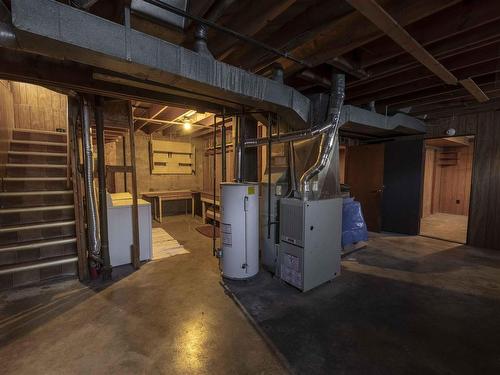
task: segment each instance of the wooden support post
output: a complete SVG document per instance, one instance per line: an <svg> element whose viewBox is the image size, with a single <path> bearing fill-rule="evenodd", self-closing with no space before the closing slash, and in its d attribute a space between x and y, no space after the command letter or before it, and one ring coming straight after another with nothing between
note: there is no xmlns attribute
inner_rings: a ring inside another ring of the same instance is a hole
<svg viewBox="0 0 500 375"><path fill-rule="evenodd" d="M122 137L122 142L123 160L123 166L127 167L126 156L126 143L125 136ZM124 190L125 192L128 191L127 186L127 174L125 171L123 175L124 179Z"/></svg>
<svg viewBox="0 0 500 375"><path fill-rule="evenodd" d="M71 168L71 175L73 188L75 223L76 239L78 262L78 273L80 281L84 281L89 279L87 248L84 223L85 218L84 216L83 199L81 181L81 177L78 169L79 163L79 152L77 132L77 123L79 104L77 99L70 97L68 99L68 126L69 148Z"/></svg>
<svg viewBox="0 0 500 375"><path fill-rule="evenodd" d="M135 269L140 269L140 253L139 230L138 210L137 185L136 167L135 150L135 145L134 122L132 110L132 105L130 100L128 103L129 109L128 113L129 117L129 137L131 161L132 173L131 172L132 180L131 178L133 204L132 209L132 219L133 241L132 249L131 253L132 263Z"/></svg>

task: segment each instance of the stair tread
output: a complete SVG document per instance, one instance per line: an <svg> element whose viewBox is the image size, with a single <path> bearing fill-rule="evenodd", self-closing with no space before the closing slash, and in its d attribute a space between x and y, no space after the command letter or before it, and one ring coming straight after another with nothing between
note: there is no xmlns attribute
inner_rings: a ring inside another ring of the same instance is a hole
<svg viewBox="0 0 500 375"><path fill-rule="evenodd" d="M3 233L16 232L25 230L38 229L48 228L62 226L74 225L77 222L74 220L63 220L61 221L51 221L40 223L20 224L22 225L16 224L15 225L3 226L0 230L0 234Z"/></svg>
<svg viewBox="0 0 500 375"><path fill-rule="evenodd" d="M0 246L0 253L3 252L25 250L34 248L45 247L54 245L58 245L70 243L76 243L76 237L72 236L62 237L57 239L28 241L24 242L19 242L15 244L4 245Z"/></svg>
<svg viewBox="0 0 500 375"><path fill-rule="evenodd" d="M60 181L67 180L67 177L4 177L3 180L6 181Z"/></svg>
<svg viewBox="0 0 500 375"><path fill-rule="evenodd" d="M39 211L50 210L67 209L74 208L73 204L69 205L60 205L36 206L32 207L12 208L0 209L0 214L12 213L23 212L34 212Z"/></svg>
<svg viewBox="0 0 500 375"><path fill-rule="evenodd" d="M56 142L46 141L42 141L24 140L14 139L10 141L11 145L12 143L19 144L25 144L40 145L57 146L61 146L67 147L67 143Z"/></svg>
<svg viewBox="0 0 500 375"><path fill-rule="evenodd" d="M59 168L64 169L68 167L68 165L66 164L33 164L13 163L6 163L8 164L3 164L7 167L24 168Z"/></svg>
<svg viewBox="0 0 500 375"><path fill-rule="evenodd" d="M79 258L75 255L66 255L68 256L63 256L51 258L44 260L26 262L18 263L11 265L0 266L0 275L5 274L22 271L33 269L36 269L48 267L55 265L62 264L77 262Z"/></svg>
<svg viewBox="0 0 500 375"><path fill-rule="evenodd" d="M47 134L57 135L61 136L65 136L68 134L65 132L59 132L47 130L32 129L22 128L17 128L13 129L13 132L34 133Z"/></svg>
<svg viewBox="0 0 500 375"><path fill-rule="evenodd" d="M73 194L73 190L41 190L37 191L26 191L4 192L0 192L0 197L22 196L29 196L44 195L48 195L69 194Z"/></svg>
<svg viewBox="0 0 500 375"><path fill-rule="evenodd" d="M69 154L65 153L48 152L30 151L8 151L8 154L16 155L20 155L39 156L56 156L65 157Z"/></svg>

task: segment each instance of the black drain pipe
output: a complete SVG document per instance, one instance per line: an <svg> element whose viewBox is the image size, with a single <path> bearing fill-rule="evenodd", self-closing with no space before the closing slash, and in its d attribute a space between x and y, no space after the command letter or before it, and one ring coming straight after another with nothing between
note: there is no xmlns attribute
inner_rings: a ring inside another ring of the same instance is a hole
<svg viewBox="0 0 500 375"><path fill-rule="evenodd" d="M218 117L214 116L213 143L213 209L213 226L212 224L213 232L212 239L213 255L216 256L216 184L216 151L217 141L216 136L217 138L217 118Z"/></svg>
<svg viewBox="0 0 500 375"><path fill-rule="evenodd" d="M102 276L103 280L107 280L111 279L111 269L109 249L108 236L107 209L106 184L105 157L105 149L103 109L104 102L104 98L96 95L94 112L96 127L97 151L98 172L99 194L99 214L100 218L99 222L100 226L101 244L101 251L104 264L103 263Z"/></svg>

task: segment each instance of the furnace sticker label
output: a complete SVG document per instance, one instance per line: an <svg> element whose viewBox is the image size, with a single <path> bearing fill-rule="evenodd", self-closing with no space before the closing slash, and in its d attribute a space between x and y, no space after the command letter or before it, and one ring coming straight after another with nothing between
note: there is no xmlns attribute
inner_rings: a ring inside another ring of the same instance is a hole
<svg viewBox="0 0 500 375"><path fill-rule="evenodd" d="M232 246L232 233L231 224L229 224L221 223L220 225L221 241L223 245L230 247Z"/></svg>
<svg viewBox="0 0 500 375"><path fill-rule="evenodd" d="M255 187L253 186L249 186L247 189L247 194L250 195L254 195L255 193Z"/></svg>

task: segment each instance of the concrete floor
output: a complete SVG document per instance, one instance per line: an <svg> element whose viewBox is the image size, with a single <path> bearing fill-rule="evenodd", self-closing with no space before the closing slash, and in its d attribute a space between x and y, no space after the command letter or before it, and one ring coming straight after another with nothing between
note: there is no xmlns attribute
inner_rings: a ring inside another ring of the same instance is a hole
<svg viewBox="0 0 500 375"><path fill-rule="evenodd" d="M163 226L192 253L145 264L140 271L131 274L114 272L118 279L106 286L87 287L73 281L0 294L0 363L4 374L56 373L61 374L98 373L233 374L280 374L288 371L303 374L423 374L500 373L500 253L475 249L429 238L373 235L369 247L344 258L342 275L333 282L304 294L262 272L252 281L226 283L265 336L260 335L219 284L217 264L211 253L211 240L193 230L199 222L182 216L166 219Z"/></svg>
<svg viewBox="0 0 500 375"><path fill-rule="evenodd" d="M124 276L110 285L99 287L87 287L73 280L41 287L27 288L0 294L0 361L2 374L234 374L286 374L283 366L231 298L227 296L219 283L217 260L212 255L211 240L193 229L202 222L189 216L167 217L162 226L192 253L147 263L137 272L128 275L126 270L114 271L115 277Z"/></svg>
<svg viewBox="0 0 500 375"><path fill-rule="evenodd" d="M452 243L418 236L412 237L371 234L368 247L343 259L342 274L335 280L304 294L262 272L253 280L244 285L228 282L229 287L269 338L288 361L295 373L303 374L500 374L500 253L476 249Z"/></svg>
<svg viewBox="0 0 500 375"><path fill-rule="evenodd" d="M421 219L420 235L446 240L461 243L466 243L467 237L468 216L443 213L436 213Z"/></svg>

